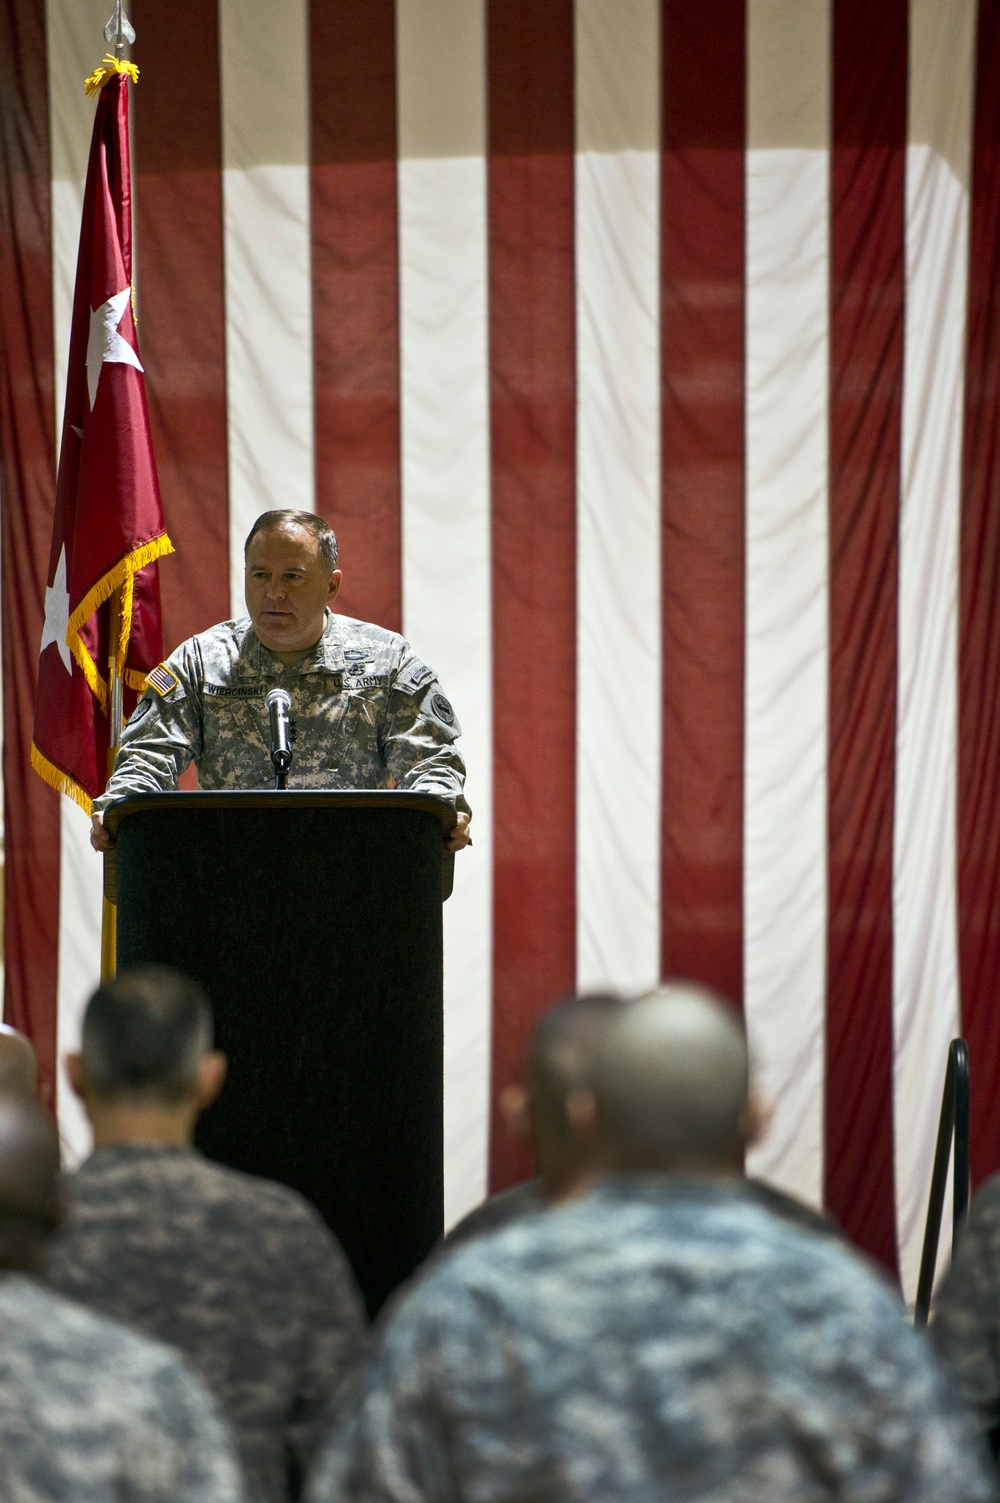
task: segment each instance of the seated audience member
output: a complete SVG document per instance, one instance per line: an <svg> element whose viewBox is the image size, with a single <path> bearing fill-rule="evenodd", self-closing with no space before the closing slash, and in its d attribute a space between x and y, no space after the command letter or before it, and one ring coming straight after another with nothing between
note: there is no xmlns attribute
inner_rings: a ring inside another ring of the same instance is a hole
<svg viewBox="0 0 1000 1503"><path fill-rule="evenodd" d="M535 1161L536 1177L490 1197L458 1222L442 1241L439 1251L448 1251L480 1235L497 1231L521 1216L573 1198L588 1189L594 1172L592 1142L573 1127L570 1102L574 1092L589 1084L596 1049L605 1028L623 1001L618 995L597 993L563 999L541 1017L529 1047L526 1085L506 1087L499 1102L512 1136L529 1147Z"/></svg>
<svg viewBox="0 0 1000 1503"><path fill-rule="evenodd" d="M33 1097L37 1094L37 1063L34 1049L28 1038L21 1032L7 1024L0 1024L0 1090L7 1092L22 1092Z"/></svg>
<svg viewBox="0 0 1000 1503"><path fill-rule="evenodd" d="M934 1343L949 1367L953 1369L983 1434L989 1439L995 1454L1000 1453L1000 1174L985 1181L974 1198L966 1222L960 1227L951 1267L942 1281L930 1330Z"/></svg>
<svg viewBox="0 0 1000 1503"><path fill-rule="evenodd" d="M733 1009L694 985L674 984L625 1007L607 1029L595 1073L593 1117L607 1179L583 1198L520 1222L443 1260L400 1301L382 1329L351 1420L332 1441L314 1475L315 1503L507 1499L591 1503L662 1499L778 1503L812 1499L966 1503L994 1496L992 1480L922 1338L909 1328L895 1298L878 1277L831 1238L817 1237L772 1214L747 1191L739 1173L751 1124L745 1035Z"/></svg>
<svg viewBox="0 0 1000 1503"><path fill-rule="evenodd" d="M47 1245L61 1216L58 1146L54 1130L38 1104L21 1091L0 1095L0 1449L4 1499L51 1503L241 1503L243 1485L232 1444L207 1394L176 1353L59 1297L41 1283Z"/></svg>
<svg viewBox="0 0 1000 1503"><path fill-rule="evenodd" d="M300 1196L285 1187L213 1164L192 1147L195 1121L221 1089L226 1061L213 1047L209 1004L198 984L166 968L142 965L97 990L85 1013L81 1054L68 1058L69 1075L85 1106L94 1131L94 1153L67 1183L68 1216L51 1256L50 1278L63 1293L180 1348L207 1383L233 1427L249 1481L260 1498L276 1503L296 1494L311 1457L329 1427L332 1407L363 1356L365 1323L361 1301L342 1251L320 1217Z"/></svg>
<svg viewBox="0 0 1000 1503"><path fill-rule="evenodd" d="M529 1146L535 1159L536 1177L490 1197L461 1219L438 1245L437 1253L448 1252L478 1236L494 1232L525 1215L572 1199L592 1186L596 1171L596 1140L573 1121L573 1096L591 1085L593 1065L604 1031L624 1002L618 994L592 993L559 1001L541 1017L529 1048L526 1086L508 1086L501 1095L500 1107L512 1136ZM747 1179L747 1190L773 1212L811 1231L842 1238L842 1231L831 1217L764 1182Z"/></svg>

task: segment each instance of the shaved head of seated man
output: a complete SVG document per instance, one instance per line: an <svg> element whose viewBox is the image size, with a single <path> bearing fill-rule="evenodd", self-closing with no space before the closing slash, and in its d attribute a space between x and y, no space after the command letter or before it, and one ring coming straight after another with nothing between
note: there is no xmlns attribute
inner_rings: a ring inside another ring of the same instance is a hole
<svg viewBox="0 0 1000 1503"><path fill-rule="evenodd" d="M532 1151L536 1176L488 1198L455 1225L440 1245L439 1251L449 1251L474 1237L495 1231L522 1215L568 1200L588 1189L595 1171L593 1136L573 1120L573 1095L591 1082L594 1060L604 1031L624 1000L616 993L590 993L562 999L542 1015L530 1042L525 1085L507 1085L500 1094L500 1108L512 1137Z"/></svg>
<svg viewBox="0 0 1000 1503"><path fill-rule="evenodd" d="M464 796L465 763L455 744L462 730L435 674L399 634L333 611L342 583L336 535L324 520L313 513L285 509L263 513L255 522L245 542L245 617L218 625L187 640L148 675L144 691L124 730L112 774L103 795L93 803L91 842L97 850L109 850L114 842L102 819L109 803L128 794L171 790L193 760L202 789L274 787L266 695L279 687L289 695L297 732L288 788L393 788L432 794L451 804L457 820L446 841L452 852L469 844L470 808Z"/></svg>
<svg viewBox="0 0 1000 1503"><path fill-rule="evenodd" d="M160 1502L168 1496L177 1503L240 1503L244 1490L231 1441L207 1395L175 1353L56 1295L43 1282L48 1245L62 1217L58 1143L52 1123L21 1085L0 1094L0 1496L72 1503Z"/></svg>
<svg viewBox="0 0 1000 1503"><path fill-rule="evenodd" d="M589 1105L580 1095L576 1110L593 1121L605 1177L591 1192L443 1257L399 1302L382 1327L351 1421L330 1444L317 1471L310 1503L418 1503L422 1500L545 1499L547 1503L623 1503L656 1498L708 1503L799 1503L805 1499L969 1503L994 1497L994 1480L922 1337L909 1327L898 1299L881 1278L833 1239L817 1237L774 1215L748 1191L741 1177L742 1154L755 1122L742 1020L724 1000L697 986L674 982L622 1008L602 1037Z"/></svg>
<svg viewBox="0 0 1000 1503"><path fill-rule="evenodd" d="M366 1324L359 1293L342 1250L314 1208L289 1188L212 1163L192 1146L197 1116L214 1100L225 1078L225 1058L213 1047L211 1005L197 982L167 967L144 965L125 971L96 991L85 1012L81 1052L67 1060L71 1081L84 1103L94 1131L94 1153L66 1183L68 1215L50 1255L50 1279L68 1297L178 1347L204 1379L232 1425L255 1500L282 1503L296 1491L329 1424L329 1413L363 1357Z"/></svg>

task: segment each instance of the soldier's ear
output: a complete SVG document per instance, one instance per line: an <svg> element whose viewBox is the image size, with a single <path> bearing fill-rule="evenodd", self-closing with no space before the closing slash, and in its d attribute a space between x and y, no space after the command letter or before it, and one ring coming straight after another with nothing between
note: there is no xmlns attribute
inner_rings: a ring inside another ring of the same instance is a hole
<svg viewBox="0 0 1000 1503"><path fill-rule="evenodd" d="M195 1084L195 1099L199 1111L203 1111L214 1102L224 1084L227 1072L227 1058L221 1051L213 1050L205 1054L199 1064Z"/></svg>
<svg viewBox="0 0 1000 1503"><path fill-rule="evenodd" d="M76 1052L65 1055L64 1060L67 1075L74 1094L81 1100L85 1100L85 1074L81 1054Z"/></svg>
<svg viewBox="0 0 1000 1503"><path fill-rule="evenodd" d="M766 1136L773 1114L772 1106L751 1093L747 1103L742 1124L745 1146L750 1147L762 1141Z"/></svg>
<svg viewBox="0 0 1000 1503"><path fill-rule="evenodd" d="M338 569L331 573L327 599L329 603L335 599L339 592L342 580L342 572Z"/></svg>
<svg viewBox="0 0 1000 1503"><path fill-rule="evenodd" d="M521 1143L531 1142L532 1132L531 1119L526 1090L522 1085L508 1085L500 1092L498 1104L505 1123L514 1140Z"/></svg>
<svg viewBox="0 0 1000 1503"><path fill-rule="evenodd" d="M587 1087L577 1086L570 1091L566 1098L566 1118L573 1136L580 1142L591 1148L595 1143L599 1128L599 1117L596 1099L592 1090Z"/></svg>

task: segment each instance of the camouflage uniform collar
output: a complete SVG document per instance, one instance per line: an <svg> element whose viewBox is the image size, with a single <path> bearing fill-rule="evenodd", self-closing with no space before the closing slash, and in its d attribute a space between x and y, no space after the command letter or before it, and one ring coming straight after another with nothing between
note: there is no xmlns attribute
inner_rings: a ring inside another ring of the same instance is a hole
<svg viewBox="0 0 1000 1503"><path fill-rule="evenodd" d="M287 668L260 642L248 616L237 623L237 633L240 637L238 671L241 677L257 679L279 676L283 674L302 674L319 671L344 675L344 655L340 619L327 609L325 630L319 640L300 662Z"/></svg>
<svg viewBox="0 0 1000 1503"><path fill-rule="evenodd" d="M130 1141L105 1144L94 1148L86 1163L90 1164L96 1161L105 1162L113 1160L141 1160L184 1157L201 1158L200 1151L193 1146L140 1141Z"/></svg>
<svg viewBox="0 0 1000 1503"><path fill-rule="evenodd" d="M701 1175L688 1171L618 1171L606 1177L592 1193L602 1201L620 1203L624 1201L635 1202L701 1201L724 1202L748 1198L746 1179L736 1175Z"/></svg>

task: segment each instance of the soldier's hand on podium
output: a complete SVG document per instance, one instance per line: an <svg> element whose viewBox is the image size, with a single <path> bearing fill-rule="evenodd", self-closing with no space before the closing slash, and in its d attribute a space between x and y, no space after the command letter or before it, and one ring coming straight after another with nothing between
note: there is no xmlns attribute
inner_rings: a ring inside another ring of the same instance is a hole
<svg viewBox="0 0 1000 1503"><path fill-rule="evenodd" d="M455 852L471 844L469 829L471 815L465 812L458 812L456 825L446 840L446 846L449 851Z"/></svg>
<svg viewBox="0 0 1000 1503"><path fill-rule="evenodd" d="M94 849L101 852L113 849L116 843L114 838L104 825L102 815L95 812L92 816L92 825L90 837L91 844Z"/></svg>

